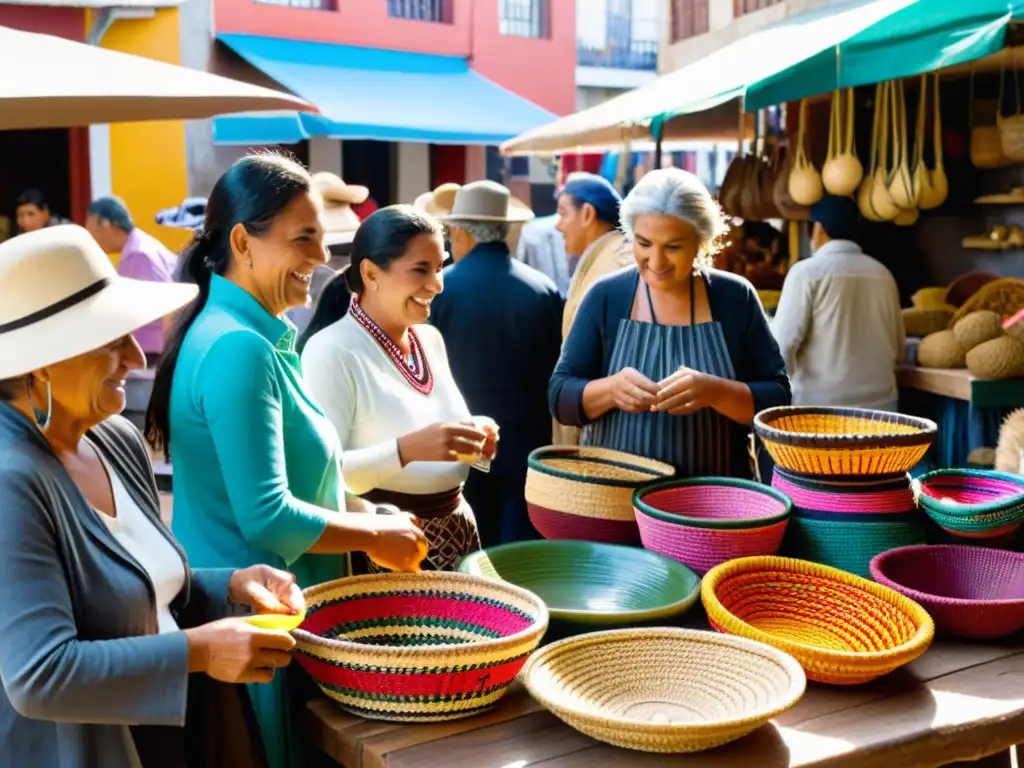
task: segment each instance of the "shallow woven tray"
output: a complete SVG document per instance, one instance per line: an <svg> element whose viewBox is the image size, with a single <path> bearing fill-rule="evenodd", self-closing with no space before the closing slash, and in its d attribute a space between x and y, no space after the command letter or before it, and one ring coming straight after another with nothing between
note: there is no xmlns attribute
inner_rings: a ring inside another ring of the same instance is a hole
<svg viewBox="0 0 1024 768"><path fill-rule="evenodd" d="M996 536L1014 530L1024 522L1024 477L989 470L973 469L943 469L927 473L913 481L916 502L936 523L952 534L977 538Z"/></svg>
<svg viewBox="0 0 1024 768"><path fill-rule="evenodd" d="M785 469L808 474L827 475L880 475L907 472L921 460L935 438L938 429L933 421L890 412L861 409L793 406L772 408L758 413L754 419L754 428L774 461Z"/></svg>
<svg viewBox="0 0 1024 768"><path fill-rule="evenodd" d="M686 566L662 555L639 548L572 540L540 540L501 545L473 553L464 558L458 566L460 572L506 581L529 590L546 602L551 619L583 624L620 625L667 619L682 614L695 604L699 596L700 578Z"/></svg>
<svg viewBox="0 0 1024 768"><path fill-rule="evenodd" d="M536 528L545 538L560 539L572 538L613 543L631 543L639 539L632 504L632 492L640 485L672 476L676 471L671 465L618 451L593 447L547 446L535 450L529 455L525 494L531 520Z"/></svg>
<svg viewBox="0 0 1024 768"><path fill-rule="evenodd" d="M526 590L507 583L461 573L426 572L415 574L377 574L339 579L304 590L308 611L300 629L292 632L297 642L297 660L326 694L350 712L368 718L393 721L424 722L455 719L482 713L498 702L539 643L548 625L548 611L542 600Z"/></svg>
<svg viewBox="0 0 1024 768"><path fill-rule="evenodd" d="M768 643L794 656L802 664L809 680L844 685L868 682L913 661L926 651L934 636L934 624L924 608L894 590L837 569L797 559L778 557L754 557L732 560L713 569L703 578L702 600L712 626L721 631Z"/></svg>
<svg viewBox="0 0 1024 768"><path fill-rule="evenodd" d="M982 547L957 545L922 545L897 548L876 556L871 562L870 569L874 580L897 591L922 605L932 617L938 631L970 639L998 639L1024 629L1024 554Z"/></svg>
<svg viewBox="0 0 1024 768"><path fill-rule="evenodd" d="M570 726L594 738L627 749L666 753L693 752L712 748L743 737L794 705L805 692L806 678L799 664L790 656L762 643L695 630L668 628L651 628L591 633L552 644L534 654L522 671L522 679L533 697Z"/></svg>

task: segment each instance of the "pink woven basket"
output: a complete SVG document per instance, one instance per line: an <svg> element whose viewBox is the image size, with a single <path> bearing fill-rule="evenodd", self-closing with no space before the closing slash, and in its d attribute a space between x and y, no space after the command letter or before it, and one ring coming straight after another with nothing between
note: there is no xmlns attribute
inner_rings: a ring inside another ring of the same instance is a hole
<svg viewBox="0 0 1024 768"><path fill-rule="evenodd" d="M889 550L873 558L870 564L872 578L922 605L934 620L937 630L958 637L976 639L998 639L1024 629L1024 554L991 548L961 545L916 545Z"/></svg>
<svg viewBox="0 0 1024 768"><path fill-rule="evenodd" d="M739 557L777 554L784 538L792 505L785 495L765 485L732 478L705 477L680 480L671 480L643 486L634 493L634 510L643 547L676 560L702 574L724 561Z"/></svg>

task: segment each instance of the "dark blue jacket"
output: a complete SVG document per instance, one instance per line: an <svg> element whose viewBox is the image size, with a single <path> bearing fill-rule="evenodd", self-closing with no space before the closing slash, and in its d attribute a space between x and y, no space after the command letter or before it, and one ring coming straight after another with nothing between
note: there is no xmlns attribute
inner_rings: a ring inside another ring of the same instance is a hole
<svg viewBox="0 0 1024 768"><path fill-rule="evenodd" d="M508 476L525 471L527 453L537 447L551 443L551 423L546 404L548 382L560 352L562 300L551 278L513 258L504 244L481 244L456 263L444 269L444 290L433 302L430 322L440 330L445 341L452 372L472 414L492 417L500 426L499 454L492 471Z"/></svg>

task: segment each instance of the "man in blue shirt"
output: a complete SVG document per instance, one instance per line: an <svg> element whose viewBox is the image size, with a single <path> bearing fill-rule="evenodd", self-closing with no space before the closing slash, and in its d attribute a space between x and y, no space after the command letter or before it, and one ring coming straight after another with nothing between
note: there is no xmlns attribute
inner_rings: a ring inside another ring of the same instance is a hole
<svg viewBox="0 0 1024 768"><path fill-rule="evenodd" d="M444 271L444 291L433 300L431 321L444 336L454 377L473 415L493 418L500 427L499 450L489 473L473 471L463 491L476 516L484 547L537 537L528 519L524 493L528 453L550 442L550 423L546 403L548 381L560 354L562 299L552 279L512 257L505 242L510 224L531 220L533 213L513 200L507 188L490 180L467 184L458 191L450 214L441 218L448 224L454 263Z"/></svg>

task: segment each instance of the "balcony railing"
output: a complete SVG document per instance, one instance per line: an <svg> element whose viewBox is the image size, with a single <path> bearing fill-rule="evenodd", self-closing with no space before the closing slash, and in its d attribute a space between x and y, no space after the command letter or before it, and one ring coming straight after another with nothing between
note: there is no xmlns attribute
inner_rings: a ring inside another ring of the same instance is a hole
<svg viewBox="0 0 1024 768"><path fill-rule="evenodd" d="M502 35L544 39L549 38L549 0L499 0L499 30Z"/></svg>
<svg viewBox="0 0 1024 768"><path fill-rule="evenodd" d="M780 3L785 0L733 0L734 17L736 17L761 10Z"/></svg>
<svg viewBox="0 0 1024 768"><path fill-rule="evenodd" d="M388 0L388 15L393 18L397 18L428 22L449 24L453 23L452 0Z"/></svg>
<svg viewBox="0 0 1024 768"><path fill-rule="evenodd" d="M672 0L671 10L672 14L672 41L679 41L709 32L709 5L708 0ZM734 0L734 2L743 2L746 0Z"/></svg>
<svg viewBox="0 0 1024 768"><path fill-rule="evenodd" d="M255 0L257 3L304 9L333 11L337 9L335 0Z"/></svg>
<svg viewBox="0 0 1024 768"><path fill-rule="evenodd" d="M598 67L638 70L657 70L658 42L651 40L641 40L621 41L609 40L604 48L600 48L583 41L577 42L577 60L579 66Z"/></svg>

